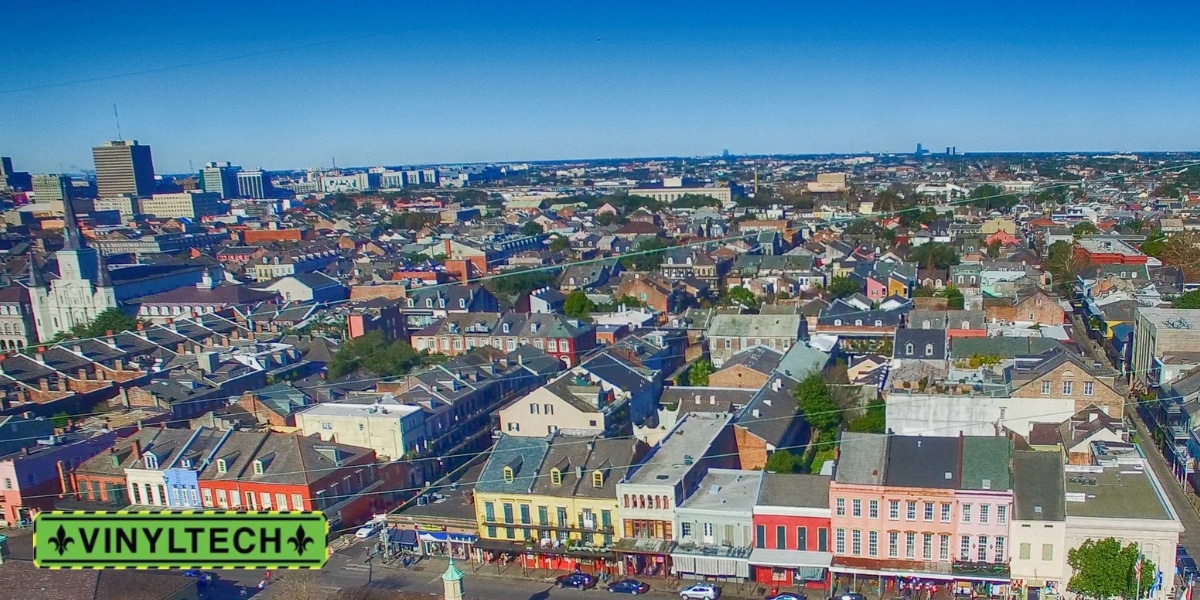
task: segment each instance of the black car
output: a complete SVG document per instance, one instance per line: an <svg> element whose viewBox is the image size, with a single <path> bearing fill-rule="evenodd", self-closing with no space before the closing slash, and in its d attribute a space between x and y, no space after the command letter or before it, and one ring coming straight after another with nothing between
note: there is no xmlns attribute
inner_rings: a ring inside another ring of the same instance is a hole
<svg viewBox="0 0 1200 600"><path fill-rule="evenodd" d="M556 580L556 586L560 588L571 587L583 590L593 588L596 584L596 577L585 573L576 572L560 576Z"/></svg>
<svg viewBox="0 0 1200 600"><path fill-rule="evenodd" d="M631 579L620 580L607 586L608 591L614 593L622 593L635 595L644 594L650 590L650 586L646 583Z"/></svg>

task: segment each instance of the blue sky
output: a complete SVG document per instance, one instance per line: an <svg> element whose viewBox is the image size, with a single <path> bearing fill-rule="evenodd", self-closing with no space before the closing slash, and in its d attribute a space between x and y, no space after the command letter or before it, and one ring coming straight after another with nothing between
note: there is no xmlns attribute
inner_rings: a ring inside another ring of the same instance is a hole
<svg viewBox="0 0 1200 600"><path fill-rule="evenodd" d="M152 145L158 172L181 172L211 159L270 169L362 165L704 154L911 151L918 141L935 151L954 144L960 151L1075 150L1200 150L1200 40L1180 25L1198 22L1200 3L995 3L621 2L270 2L103 0L0 0L0 22L4 22L4 68L0 70L0 154L13 157L17 169L44 173L91 166L90 146L116 135L111 105L119 104L123 135Z"/></svg>

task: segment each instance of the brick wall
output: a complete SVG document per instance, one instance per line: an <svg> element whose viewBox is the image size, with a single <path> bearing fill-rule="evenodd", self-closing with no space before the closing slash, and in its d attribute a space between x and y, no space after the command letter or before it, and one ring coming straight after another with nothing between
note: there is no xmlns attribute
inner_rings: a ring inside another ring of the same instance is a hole
<svg viewBox="0 0 1200 600"><path fill-rule="evenodd" d="M1029 398L1070 398L1074 400L1076 411L1084 410L1089 406L1094 405L1105 411L1109 416L1119 418L1123 417L1124 398L1110 387L1111 379L1094 377L1073 363L1066 362L1043 376L1013 391L1012 397ZM1042 394L1043 381L1050 381L1049 394ZM1068 381L1072 382L1070 393L1064 393L1063 383ZM1092 382L1092 395L1086 394L1086 385Z"/></svg>
<svg viewBox="0 0 1200 600"><path fill-rule="evenodd" d="M749 432L748 430L735 426L734 432L740 463L740 468L749 470L765 468L768 454L766 441Z"/></svg>
<svg viewBox="0 0 1200 600"><path fill-rule="evenodd" d="M737 365L711 373L708 385L716 387L726 387L746 389L758 389L764 386L769 378L769 374L757 372L743 365Z"/></svg>

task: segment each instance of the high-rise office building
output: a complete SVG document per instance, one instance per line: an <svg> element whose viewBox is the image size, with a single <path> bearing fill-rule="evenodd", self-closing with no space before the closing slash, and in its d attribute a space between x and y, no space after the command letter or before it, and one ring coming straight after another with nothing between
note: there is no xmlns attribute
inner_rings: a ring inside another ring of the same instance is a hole
<svg viewBox="0 0 1200 600"><path fill-rule="evenodd" d="M32 177L32 186L36 201L40 203L60 203L72 197L73 183L68 176L56 174L37 174Z"/></svg>
<svg viewBox="0 0 1200 600"><path fill-rule="evenodd" d="M21 191L29 191L32 187L32 181L29 173L25 172L17 172L13 169L11 157L0 157L0 191L14 190Z"/></svg>
<svg viewBox="0 0 1200 600"><path fill-rule="evenodd" d="M241 166L234 166L227 162L208 162L200 173L201 184L204 191L218 194L223 200L239 196L239 183L238 174L241 170Z"/></svg>
<svg viewBox="0 0 1200 600"><path fill-rule="evenodd" d="M12 161L11 157L0 157L0 191L6 191L10 189L8 181L11 172L13 172Z"/></svg>
<svg viewBox="0 0 1200 600"><path fill-rule="evenodd" d="M258 199L271 197L272 190L270 176L260 169L251 171L244 171L237 173L238 194L243 198L249 198Z"/></svg>
<svg viewBox="0 0 1200 600"><path fill-rule="evenodd" d="M127 195L149 198L156 190L154 171L150 147L146 145L139 145L137 140L106 141L103 145L93 148L97 185L97 194L100 198Z"/></svg>

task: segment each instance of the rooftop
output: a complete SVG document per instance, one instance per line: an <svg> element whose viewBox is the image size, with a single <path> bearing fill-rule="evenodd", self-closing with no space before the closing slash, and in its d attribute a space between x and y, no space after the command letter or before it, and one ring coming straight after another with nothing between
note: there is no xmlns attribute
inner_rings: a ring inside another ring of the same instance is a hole
<svg viewBox="0 0 1200 600"><path fill-rule="evenodd" d="M334 417L386 417L390 418L403 417L415 412L422 410L420 406L414 406L400 403L394 400L382 399L374 403L367 404L331 402L317 404L302 412L307 417L329 416Z"/></svg>
<svg viewBox="0 0 1200 600"><path fill-rule="evenodd" d="M1161 489L1146 471L1143 465L1139 464L1121 464L1110 467L1078 467L1073 465L1066 467L1066 500L1065 509L1068 517L1084 517L1155 520L1176 520L1174 513L1166 506Z"/></svg>
<svg viewBox="0 0 1200 600"><path fill-rule="evenodd" d="M650 485L675 486L690 469L694 462L703 456L704 450L712 446L713 442L729 423L733 415L714 413L688 413L660 443L658 447L649 457L629 478L627 483L637 485Z"/></svg>
<svg viewBox="0 0 1200 600"><path fill-rule="evenodd" d="M763 479L763 471L757 471L726 469L710 469L701 481L697 490L682 504L681 509L720 511L736 511L751 512L756 505Z"/></svg>
<svg viewBox="0 0 1200 600"><path fill-rule="evenodd" d="M824 475L777 473L765 473L758 500L758 506L803 507L829 509L829 491L830 477Z"/></svg>

